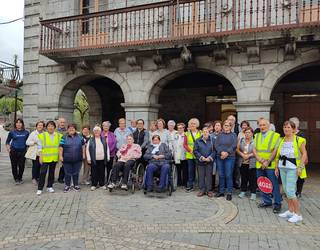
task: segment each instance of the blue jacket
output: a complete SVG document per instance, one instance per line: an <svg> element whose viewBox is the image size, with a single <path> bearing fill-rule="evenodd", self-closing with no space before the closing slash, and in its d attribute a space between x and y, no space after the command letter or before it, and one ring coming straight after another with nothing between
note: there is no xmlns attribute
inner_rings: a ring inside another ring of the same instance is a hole
<svg viewBox="0 0 320 250"><path fill-rule="evenodd" d="M219 134L214 142L214 146L216 150L218 156L220 156L223 151L228 153L229 154L228 158L235 158L236 155L235 154L237 146L237 135L234 133L225 133L223 132Z"/></svg>
<svg viewBox="0 0 320 250"><path fill-rule="evenodd" d="M162 164L167 163L172 159L172 154L167 144L163 143L161 143L159 147L159 151L155 154L152 154L152 152L155 147L151 144L149 144L146 152L144 156L144 159L150 163L158 163ZM158 160L154 159L153 156L154 155L164 155L165 157L164 159Z"/></svg>
<svg viewBox="0 0 320 250"><path fill-rule="evenodd" d="M82 147L84 144L84 140L80 135L76 134L74 136L64 135L61 140L60 145L63 149L63 161L66 162L78 162L83 160L83 156Z"/></svg>
<svg viewBox="0 0 320 250"><path fill-rule="evenodd" d="M26 142L29 135L29 132L26 130L14 130L9 132L6 142L7 145L10 145L12 150L21 152L26 150Z"/></svg>
<svg viewBox="0 0 320 250"><path fill-rule="evenodd" d="M213 139L209 136L206 141L203 139L203 135L202 137L196 140L194 147L194 155L195 155L199 165L205 165L212 164L215 158L215 151L214 146L212 140ZM205 157L206 158L210 157L213 160L210 162L205 162L200 160L201 157Z"/></svg>
<svg viewBox="0 0 320 250"><path fill-rule="evenodd" d="M95 137L91 137L89 141L89 151L92 165L96 165L96 144ZM105 157L104 158L104 162L106 165L108 161L107 154L108 148L108 144L106 142L105 138L101 137L101 142L104 148Z"/></svg>

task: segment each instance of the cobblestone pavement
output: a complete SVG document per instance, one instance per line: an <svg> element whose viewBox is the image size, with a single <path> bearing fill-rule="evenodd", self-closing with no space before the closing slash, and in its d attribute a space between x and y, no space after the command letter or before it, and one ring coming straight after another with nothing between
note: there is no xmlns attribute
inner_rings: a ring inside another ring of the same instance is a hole
<svg viewBox="0 0 320 250"><path fill-rule="evenodd" d="M231 203L222 198L216 199L210 199L206 197L197 198L193 192L189 194L179 190L170 197L165 195L156 197L145 197L142 192L137 192L133 195L122 192L111 193L101 189L91 192L87 186L82 186L81 192L70 192L66 194L62 193L63 185L55 184L56 193L52 194L44 193L40 198L35 195L36 188L31 184L31 170L29 162L25 171L24 184L19 186L13 184L8 156L3 150L0 156L0 248L11 249L245 249L320 249L320 192L318 187L320 174L310 173L313 177L308 179L302 200L302 212L305 220L301 223L294 226L274 215L270 209L258 209L256 203L247 198L239 200L235 194Z"/></svg>

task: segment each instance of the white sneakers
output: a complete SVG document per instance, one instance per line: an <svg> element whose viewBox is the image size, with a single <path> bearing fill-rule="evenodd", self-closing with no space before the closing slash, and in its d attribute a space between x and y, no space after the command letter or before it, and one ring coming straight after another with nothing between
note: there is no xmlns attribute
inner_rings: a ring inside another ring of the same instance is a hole
<svg viewBox="0 0 320 250"><path fill-rule="evenodd" d="M51 187L49 188L47 188L47 192L52 193L54 193L55 192L53 188ZM40 196L42 194L42 190L37 190L36 195Z"/></svg>
<svg viewBox="0 0 320 250"><path fill-rule="evenodd" d="M244 198L246 194L246 192L239 192L241 193L237 196L240 198Z"/></svg>
<svg viewBox="0 0 320 250"><path fill-rule="evenodd" d="M112 189L116 186L115 185L114 183L110 183L107 187L110 189Z"/></svg>
<svg viewBox="0 0 320 250"><path fill-rule="evenodd" d="M50 188L47 188L47 192L52 193L56 192L55 191L52 187L48 187Z"/></svg>
<svg viewBox="0 0 320 250"><path fill-rule="evenodd" d="M279 217L284 218L291 218L293 215L293 213L292 213L288 210L286 211L285 212L278 215Z"/></svg>
<svg viewBox="0 0 320 250"><path fill-rule="evenodd" d="M122 184L121 187L121 189L126 190L128 190L128 188L126 184Z"/></svg>
<svg viewBox="0 0 320 250"><path fill-rule="evenodd" d="M301 215L293 214L293 216L287 220L292 223L296 223L302 221L303 219Z"/></svg>
<svg viewBox="0 0 320 250"><path fill-rule="evenodd" d="M94 191L96 190L96 187L95 186L91 186L91 189L89 190Z"/></svg>
<svg viewBox="0 0 320 250"><path fill-rule="evenodd" d="M288 210L283 213L279 214L279 217L288 219L288 222L295 223L296 223L303 220L302 216L294 213L292 213Z"/></svg>

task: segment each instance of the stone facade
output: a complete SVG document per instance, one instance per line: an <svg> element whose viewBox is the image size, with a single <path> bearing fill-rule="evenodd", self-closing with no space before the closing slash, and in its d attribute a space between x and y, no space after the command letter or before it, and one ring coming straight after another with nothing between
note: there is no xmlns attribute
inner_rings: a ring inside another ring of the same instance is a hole
<svg viewBox="0 0 320 250"><path fill-rule="evenodd" d="M228 48L222 51L222 57L218 55L219 50L205 54L192 53L193 61L191 65L187 65L177 56L169 57L164 65L157 65L150 55L145 54L133 55L129 57L124 53L111 60L88 60L89 68L82 67L69 63L59 63L39 54L39 37L40 33L39 18L49 18L73 15L79 13L78 1L65 1L49 0L45 1L25 0L25 38L24 71L24 116L27 126L31 126L38 119L52 119L64 115L68 120L72 119L74 97L78 89L82 88L89 97L90 106L95 108L90 122L100 121L98 117L101 112L101 95L88 85L93 80L105 77L111 80L119 86L123 94L124 101L121 105L125 109L127 121L134 118L142 118L148 121L157 118L160 105L159 98L161 91L172 79L189 71L205 71L222 76L228 80L235 89L237 100L234 104L237 108L238 120L256 121L258 117L269 117L269 113L274 101L270 99L273 88L285 75L292 71L317 62L320 58L318 45L301 45L294 51L294 55L289 58L284 42L267 45L262 44L252 45L252 38L243 37L239 40L245 44L249 41L251 45L243 45L242 49ZM267 33L258 35L260 41L273 38L274 34ZM110 8L118 8L125 1L110 1ZM128 1L128 4L143 3L151 1ZM79 57L79 61L83 59Z"/></svg>

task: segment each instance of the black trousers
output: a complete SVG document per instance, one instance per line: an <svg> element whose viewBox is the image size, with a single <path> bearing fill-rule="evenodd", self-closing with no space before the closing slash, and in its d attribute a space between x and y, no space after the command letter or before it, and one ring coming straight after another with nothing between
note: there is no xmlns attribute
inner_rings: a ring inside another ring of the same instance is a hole
<svg viewBox="0 0 320 250"><path fill-rule="evenodd" d="M177 184L178 186L182 186L187 187L188 175L188 167L187 162L186 160L182 160L181 162L180 160L180 164L175 164L177 169Z"/></svg>
<svg viewBox="0 0 320 250"><path fill-rule="evenodd" d="M233 175L233 184L234 188L239 188L240 186L240 181L241 183L240 178L241 174L240 172L239 159L237 156L234 164Z"/></svg>
<svg viewBox="0 0 320 250"><path fill-rule="evenodd" d="M135 161L134 160L130 160L126 162L123 162L119 161L114 164L111 179L114 184L117 180L119 176L119 172L122 171L123 173L122 184L127 184L130 170L132 169L135 163Z"/></svg>
<svg viewBox="0 0 320 250"><path fill-rule="evenodd" d="M11 166L12 170L12 174L15 181L21 181L23 176L25 165L25 155L26 151L16 151L12 149L11 148L10 154Z"/></svg>
<svg viewBox="0 0 320 250"><path fill-rule="evenodd" d="M32 160L32 179L34 179L38 181L39 180L40 172L40 167L41 165L39 161L39 156L37 156L35 160Z"/></svg>
<svg viewBox="0 0 320 250"><path fill-rule="evenodd" d="M105 185L105 164L104 160L97 160L95 164L92 163L91 168L91 175L92 186L93 186L97 187L98 183L100 187L101 187Z"/></svg>
<svg viewBox="0 0 320 250"><path fill-rule="evenodd" d="M241 180L241 190L242 192L246 192L249 184L249 189L251 193L256 193L257 185L256 169L254 168L250 169L248 164L242 164L240 168Z"/></svg>
<svg viewBox="0 0 320 250"><path fill-rule="evenodd" d="M299 177L298 176L297 183L297 188L296 192L297 194L301 194L302 192L303 187L305 180L306 179L303 179Z"/></svg>
<svg viewBox="0 0 320 250"><path fill-rule="evenodd" d="M62 165L60 168L59 172L58 181L63 182L64 180L65 174L64 170L64 166Z"/></svg>
<svg viewBox="0 0 320 250"><path fill-rule="evenodd" d="M51 162L49 163L43 163L40 167L40 174L38 186L38 190L43 190L43 189L45 182L47 171L49 170L47 186L49 188L53 186L54 180L55 169L57 162Z"/></svg>
<svg viewBox="0 0 320 250"><path fill-rule="evenodd" d="M106 177L105 181L107 181L104 183L107 183L109 179L110 173L111 170L113 165L114 157L110 157L110 159L107 163L106 165L106 169L107 173L106 172Z"/></svg>

